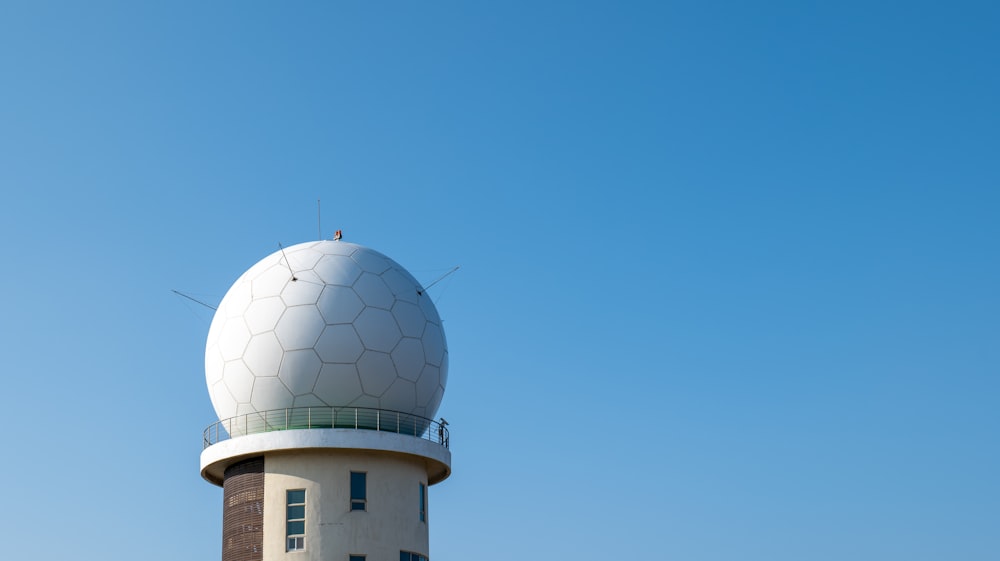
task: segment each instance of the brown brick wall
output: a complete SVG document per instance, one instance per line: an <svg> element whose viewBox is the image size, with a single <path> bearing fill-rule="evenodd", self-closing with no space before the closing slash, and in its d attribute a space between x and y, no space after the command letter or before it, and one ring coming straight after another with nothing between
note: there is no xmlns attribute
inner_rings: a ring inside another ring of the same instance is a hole
<svg viewBox="0 0 1000 561"><path fill-rule="evenodd" d="M222 561L263 561L263 551L264 465L264 457L259 457L237 463L227 468L224 475L223 492L223 542Z"/></svg>

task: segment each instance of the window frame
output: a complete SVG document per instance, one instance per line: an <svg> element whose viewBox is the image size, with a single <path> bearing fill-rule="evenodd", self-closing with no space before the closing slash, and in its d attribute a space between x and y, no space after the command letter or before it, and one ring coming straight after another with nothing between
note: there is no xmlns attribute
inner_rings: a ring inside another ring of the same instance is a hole
<svg viewBox="0 0 1000 561"><path fill-rule="evenodd" d="M349 511L367 511L367 472L361 471L350 471L349 494L350 495L349 506ZM361 497L355 497L355 477L360 475L361 487Z"/></svg>
<svg viewBox="0 0 1000 561"><path fill-rule="evenodd" d="M305 511L307 498L306 493L306 489L286 489L286 552L296 552L305 550L306 523L306 513ZM302 533L295 533L291 532L289 526L292 523L301 523ZM297 517L293 518L289 511L291 507L301 507L301 518ZM298 493L302 493L302 502L292 502L292 493Z"/></svg>
<svg viewBox="0 0 1000 561"><path fill-rule="evenodd" d="M427 486L422 480L419 484L419 518L420 522L427 523L427 516L428 512L427 503L428 498L427 495Z"/></svg>

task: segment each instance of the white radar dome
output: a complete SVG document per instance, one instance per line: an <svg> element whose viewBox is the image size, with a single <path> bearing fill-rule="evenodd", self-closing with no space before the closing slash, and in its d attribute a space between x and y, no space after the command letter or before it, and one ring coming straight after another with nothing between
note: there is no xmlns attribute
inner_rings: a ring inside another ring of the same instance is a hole
<svg viewBox="0 0 1000 561"><path fill-rule="evenodd" d="M372 249L341 241L319 241L295 245L267 256L244 273L229 290L217 309L208 334L205 363L206 379L214 409L220 420L256 412L296 407L339 406L378 408L433 418L443 397L447 380L448 354L442 323L434 304L415 278L395 261Z"/></svg>

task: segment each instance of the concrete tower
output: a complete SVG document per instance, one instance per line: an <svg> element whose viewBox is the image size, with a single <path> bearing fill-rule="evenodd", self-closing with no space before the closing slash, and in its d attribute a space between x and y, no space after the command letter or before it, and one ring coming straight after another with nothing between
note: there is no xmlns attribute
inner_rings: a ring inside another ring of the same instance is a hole
<svg viewBox="0 0 1000 561"><path fill-rule="evenodd" d="M206 380L219 421L205 429L200 475L223 489L223 561L426 561L429 554L428 487L446 479L451 473L448 431L442 422L433 421L447 382L448 354L442 323L432 302L419 283L401 265L373 250L339 240L298 244L268 256L245 272L222 299L209 331L206 352Z"/></svg>

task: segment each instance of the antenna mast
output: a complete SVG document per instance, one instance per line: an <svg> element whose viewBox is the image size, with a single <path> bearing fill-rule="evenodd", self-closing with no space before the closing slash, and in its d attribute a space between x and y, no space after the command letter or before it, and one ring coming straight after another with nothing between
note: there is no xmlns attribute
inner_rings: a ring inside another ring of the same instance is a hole
<svg viewBox="0 0 1000 561"><path fill-rule="evenodd" d="M291 275L291 280L296 281L298 280L294 272L291 267L290 263L288 260L283 247L280 241L278 244L285 262L287 268L288 268Z"/></svg>
<svg viewBox="0 0 1000 561"><path fill-rule="evenodd" d="M216 312L217 308L206 303L191 296L177 290L173 289L171 291L176 294L212 310Z"/></svg>
<svg viewBox="0 0 1000 561"><path fill-rule="evenodd" d="M423 290L418 289L417 292L418 295L422 295L430 288L459 269L461 266L456 266L453 268L425 287L424 286Z"/></svg>

